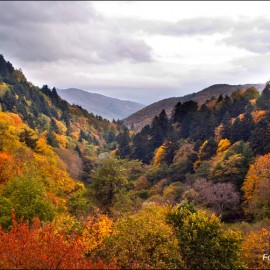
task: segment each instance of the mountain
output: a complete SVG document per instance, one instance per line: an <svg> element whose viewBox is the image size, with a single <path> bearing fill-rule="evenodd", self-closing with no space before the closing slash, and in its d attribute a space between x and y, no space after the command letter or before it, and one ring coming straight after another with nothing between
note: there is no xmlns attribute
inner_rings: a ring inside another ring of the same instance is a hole
<svg viewBox="0 0 270 270"><path fill-rule="evenodd" d="M68 102L72 104L76 104L81 106L88 111L96 115L99 115L105 118L110 120L115 119L122 119L139 110L145 106L138 103L133 102L109 97L99 94L95 93L91 93L80 89L72 88L68 89L57 89L58 94L64 99L68 101Z"/></svg>
<svg viewBox="0 0 270 270"><path fill-rule="evenodd" d="M100 116L96 116L88 112L79 105L71 105L59 96L55 88L51 89L46 85L41 88L35 86L27 80L21 70L15 69L10 62L5 61L4 57L0 54L0 110L18 114L33 130L45 137L51 146L63 148L71 146L74 147L83 142L97 145L104 146L108 140L108 135L112 136L116 131L115 126L106 119L104 119Z"/></svg>
<svg viewBox="0 0 270 270"><path fill-rule="evenodd" d="M238 90L245 90L249 88L254 86L261 92L266 84L249 84L239 85L219 84L215 84L196 93L189 94L182 97L175 97L164 99L149 105L140 110L135 113L124 119L123 118L123 122L129 129L132 125L135 130L140 130L146 125L151 123L152 119L160 113L164 109L169 116L171 115L173 109L178 102L184 102L190 100L196 101L200 105L209 99L213 97L217 97L220 95L230 95L234 92Z"/></svg>

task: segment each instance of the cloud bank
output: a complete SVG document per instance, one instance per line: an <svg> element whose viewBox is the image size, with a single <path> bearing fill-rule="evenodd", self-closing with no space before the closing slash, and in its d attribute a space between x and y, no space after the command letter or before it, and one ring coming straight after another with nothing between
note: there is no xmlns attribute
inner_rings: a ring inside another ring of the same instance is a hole
<svg viewBox="0 0 270 270"><path fill-rule="evenodd" d="M80 1L71 2L51 1L12 2L0 1L0 52L17 67L21 67L28 78L38 85L47 84L61 88L75 87L119 98L129 99L146 104L171 96L180 96L197 91L214 83L262 83L269 79L270 39L270 17L257 14L253 16L245 16L245 12L239 11L239 16L229 16L227 11L217 10L223 16L212 16L214 11L210 3L205 3L204 13L193 15L194 7L190 3L189 16L182 17L179 11L179 18L169 21L167 11L163 12L165 16L158 19L149 19L146 14L158 12L162 14L158 7L136 13L136 16L128 16L124 13L120 15L112 9L110 13L118 15L112 16L107 16L108 12L103 9L98 9L96 3ZM145 4L134 2L130 3L124 2L125 9L131 9ZM187 3L177 4L186 8ZM209 8L209 16L207 16L206 8ZM174 5L168 1L168 6ZM106 8L111 6L102 4ZM149 4L144 5L149 8Z"/></svg>

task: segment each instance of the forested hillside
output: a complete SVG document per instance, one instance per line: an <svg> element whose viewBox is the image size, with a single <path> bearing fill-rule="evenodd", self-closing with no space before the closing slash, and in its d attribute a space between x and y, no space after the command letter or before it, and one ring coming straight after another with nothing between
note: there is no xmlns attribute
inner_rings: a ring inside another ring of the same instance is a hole
<svg viewBox="0 0 270 270"><path fill-rule="evenodd" d="M177 103L170 118L164 110L137 134L118 122L111 123L61 99L56 90L45 86L40 89L28 82L21 71L16 69L1 56L0 68L0 268L25 269L116 269L226 269L269 268L269 261L262 259L263 254L269 253L270 177L270 82L261 93L254 87L234 92L229 96L212 97L202 105L192 100Z"/></svg>
<svg viewBox="0 0 270 270"><path fill-rule="evenodd" d="M178 102L182 102L182 103L187 101L192 100L196 102L201 105L213 97L218 98L219 95L227 96L226 95L230 96L233 92L245 90L251 87L256 87L260 91L264 89L265 84L251 84L237 85L219 84L215 84L200 91L196 93L191 94L181 97L174 97L166 99L161 100L149 105L142 109L134 113L123 120L123 123L127 126L136 130L136 131L140 131L145 125L150 124L154 117L158 115L161 110L165 110L166 114L170 116L175 106Z"/></svg>

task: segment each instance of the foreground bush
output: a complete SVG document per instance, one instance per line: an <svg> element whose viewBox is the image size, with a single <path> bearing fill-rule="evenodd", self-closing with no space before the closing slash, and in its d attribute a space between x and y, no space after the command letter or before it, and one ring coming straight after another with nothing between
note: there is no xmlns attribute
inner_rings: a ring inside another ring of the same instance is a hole
<svg viewBox="0 0 270 270"><path fill-rule="evenodd" d="M117 264L125 268L154 269L182 269L184 265L180 254L177 239L173 232L173 228L168 224L166 222L166 216L168 208L150 204L136 214L127 216L120 219L113 225L113 234L107 239L103 252L104 259L109 259L109 261L116 260Z"/></svg>
<svg viewBox="0 0 270 270"><path fill-rule="evenodd" d="M243 269L245 266L242 261L241 245L241 236L238 232L231 230L224 230L221 225L219 218L213 214L210 216L204 211L195 209L191 204L184 204L171 212L168 216L168 221L174 226L177 237L179 241L180 252L185 264L188 269Z"/></svg>
<svg viewBox="0 0 270 270"><path fill-rule="evenodd" d="M69 236L64 233L55 233L52 224L41 226L39 219L35 218L33 224L30 226L28 222L16 221L13 214L12 221L12 225L9 232L6 232L0 229L0 269L11 269L110 269L115 268L113 264L106 265L101 262L93 262L90 258L86 258L84 254L84 247L83 243L77 235L73 235Z"/></svg>

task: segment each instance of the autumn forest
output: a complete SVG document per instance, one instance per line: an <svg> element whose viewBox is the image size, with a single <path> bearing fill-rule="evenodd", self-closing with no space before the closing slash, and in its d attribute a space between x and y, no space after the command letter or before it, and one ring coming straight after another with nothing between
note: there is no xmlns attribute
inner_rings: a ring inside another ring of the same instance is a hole
<svg viewBox="0 0 270 270"><path fill-rule="evenodd" d="M57 90L46 85L40 88L28 81L21 70L14 67L0 55L0 269L11 269L225 269L270 268L270 261L263 259L263 255L270 252L270 82L266 83L262 93L254 87L233 92L230 96L213 97L202 104L192 100L177 103L170 116L161 108L160 113L147 125L140 130L126 127L121 120L109 121L63 99L58 95Z"/></svg>

